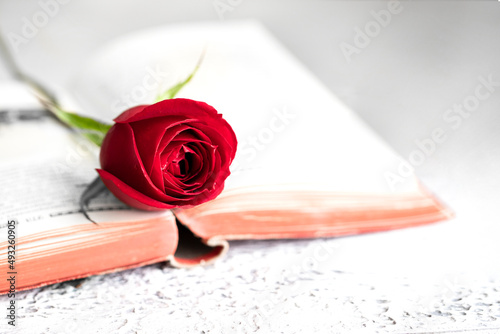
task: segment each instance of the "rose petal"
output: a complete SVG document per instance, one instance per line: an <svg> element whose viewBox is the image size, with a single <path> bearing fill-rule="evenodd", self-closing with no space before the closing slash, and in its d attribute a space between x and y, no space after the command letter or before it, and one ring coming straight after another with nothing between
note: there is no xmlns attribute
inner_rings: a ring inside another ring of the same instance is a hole
<svg viewBox="0 0 500 334"><path fill-rule="evenodd" d="M176 207L175 205L164 203L151 198L139 192L111 174L106 171L101 169L97 169L102 181L113 194L117 198L124 203L132 207L142 210L154 211L159 210L170 209Z"/></svg>
<svg viewBox="0 0 500 334"><path fill-rule="evenodd" d="M193 175L189 180L189 186L186 187L186 191L194 191L204 184L211 170L213 170L214 164L213 158L214 158L212 151L215 151L215 147L207 143L201 142L190 143L191 145L198 153L201 157L200 162L202 163L199 170L197 171L196 175Z"/></svg>
<svg viewBox="0 0 500 334"><path fill-rule="evenodd" d="M127 123L139 121L144 119L148 119L165 116L182 116L191 118L200 120L211 119L218 116L217 112L214 108L203 102L180 98L174 99L167 99L148 106L140 106L129 109L123 113L114 120L117 123Z"/></svg>
<svg viewBox="0 0 500 334"><path fill-rule="evenodd" d="M144 169L135 145L135 141L132 129L129 124L125 124L117 123L109 131L102 144L100 155L100 163L102 169L110 173L133 188L147 196L159 201L166 202L179 200L177 198L167 195L161 191L154 185Z"/></svg>
<svg viewBox="0 0 500 334"><path fill-rule="evenodd" d="M168 136L169 129L173 128L177 125L185 123L190 121L182 117L178 116L174 116L170 117L164 117L161 121L157 119L149 119L131 123L130 124L133 130L137 149L139 153L145 169L149 175L151 175L158 149L162 139L166 136Z"/></svg>
<svg viewBox="0 0 500 334"><path fill-rule="evenodd" d="M172 127L168 128L156 149L153 162L152 167L149 174L154 183L164 192L163 179L163 171L162 167L166 164L161 162L161 155L167 145L170 144L171 140L184 130L190 128L185 124L179 124Z"/></svg>
<svg viewBox="0 0 500 334"><path fill-rule="evenodd" d="M196 120L200 123L217 130L220 134L228 143L230 147L236 148L237 140L235 135L230 126L213 107L203 102L186 99L178 98L161 101L152 105L135 107L128 110L114 120L118 123L133 122L145 119L151 119L164 116L181 116ZM234 159L234 151L230 159Z"/></svg>
<svg viewBox="0 0 500 334"><path fill-rule="evenodd" d="M115 119L116 123L107 134L101 150L101 178L117 197L132 206L148 210L156 208L189 207L214 199L223 190L224 182L229 174L229 167L236 153L237 139L230 126L215 109L205 103L186 99L171 99L147 106L138 106L127 110Z"/></svg>
<svg viewBox="0 0 500 334"><path fill-rule="evenodd" d="M236 139L233 134L233 136L224 136L222 132L218 128L209 126L200 122L190 122L190 126L195 127L209 137L212 143L218 145L220 150L224 151L223 158L223 165L229 165L234 158L236 151L236 146L237 144Z"/></svg>
<svg viewBox="0 0 500 334"><path fill-rule="evenodd" d="M123 112L117 117L114 120L115 123L126 123L127 121L127 119L132 118L134 115L139 114L141 113L143 109L149 106L150 105L140 105L138 106L137 106L130 108Z"/></svg>

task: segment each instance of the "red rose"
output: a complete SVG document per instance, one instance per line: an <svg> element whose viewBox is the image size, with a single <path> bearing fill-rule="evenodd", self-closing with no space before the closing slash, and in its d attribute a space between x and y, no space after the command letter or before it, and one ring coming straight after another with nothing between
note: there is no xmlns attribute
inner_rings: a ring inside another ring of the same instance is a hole
<svg viewBox="0 0 500 334"><path fill-rule="evenodd" d="M186 99L168 99L155 104L138 106L127 110L117 117L114 124L104 138L100 154L101 169L97 170L106 187L121 201L133 207L144 210L155 210L194 206L215 198L223 189L225 180L230 174L229 167L235 155L237 143L236 137L231 127L214 108L205 103Z"/></svg>

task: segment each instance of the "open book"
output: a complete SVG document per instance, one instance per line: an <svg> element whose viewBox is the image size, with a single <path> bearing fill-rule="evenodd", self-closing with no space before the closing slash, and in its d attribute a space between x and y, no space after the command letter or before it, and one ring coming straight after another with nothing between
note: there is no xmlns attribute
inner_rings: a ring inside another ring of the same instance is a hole
<svg viewBox="0 0 500 334"><path fill-rule="evenodd" d="M174 266L188 266L210 262L228 250L227 240L246 239L328 237L380 231L416 226L449 218L452 214L409 173L396 184L387 179L387 172L393 171L403 160L321 84L260 25L254 22L216 22L173 26L134 34L118 40L95 55L74 77L60 96L69 109L109 122L127 107L152 102L159 91L187 77L205 49L205 59L192 81L178 96L206 102L216 108L232 126L238 138L238 150L223 192L214 200L190 209L151 213L129 209L107 192L91 201L89 213L98 226L85 219L77 203L83 190L96 177L97 149L51 119L21 85L10 85L2 88L0 123L1 181L0 270L17 272L16 291L96 274L100 274L167 260ZM175 215L180 223L209 246L201 251L181 252ZM15 260L8 263L9 227L15 234ZM9 281L0 282L0 293L9 292Z"/></svg>

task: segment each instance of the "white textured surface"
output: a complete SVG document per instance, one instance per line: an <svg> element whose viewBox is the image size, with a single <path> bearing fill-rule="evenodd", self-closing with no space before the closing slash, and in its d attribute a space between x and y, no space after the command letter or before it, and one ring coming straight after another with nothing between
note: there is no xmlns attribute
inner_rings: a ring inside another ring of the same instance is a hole
<svg viewBox="0 0 500 334"><path fill-rule="evenodd" d="M410 276L378 273L356 273L338 270L332 260L349 240L345 238L336 240L319 240L233 243L233 248L228 257L213 266L190 269L175 269L159 264L108 275L88 278L78 287L65 283L18 294L19 333L226 333L317 332L416 333L476 329L483 333L500 331L500 292L498 280L459 281L465 277L457 274L452 280L438 280L434 282L416 280ZM324 262L317 263L306 260L320 253ZM329 246L333 255L316 251ZM6 323L0 323L0 330L7 331Z"/></svg>
<svg viewBox="0 0 500 334"><path fill-rule="evenodd" d="M18 293L19 333L70 333L259 332L368 332L423 333L473 331L484 333L500 332L500 227L497 208L500 197L500 146L499 115L500 95L498 90L455 130L447 129L448 139L416 170L428 186L456 212L457 219L445 223L401 231L327 240L233 242L227 257L213 266L189 270L154 265L84 280L79 288L64 284ZM500 8L497 2L439 2L403 3L404 10L348 64L339 49L340 42L353 42L355 26L362 27L373 19L369 11L387 8L384 2L292 2L245 1L225 14L225 19L258 17L336 94L365 120L405 157L417 148L415 141L428 137L433 129L450 125L442 120L444 112L473 93L479 76L492 75L500 82L499 42ZM219 19L211 1L162 3L154 1L82 1L72 0L18 54L22 65L47 82L59 84L97 47L121 33L148 26L186 20ZM22 19L40 9L37 1L2 1L0 14L3 31L21 31ZM0 323L0 332L12 332L3 319ZM323 251L323 242L331 246L330 253ZM319 261L313 269L309 257ZM8 299L1 295L2 310Z"/></svg>

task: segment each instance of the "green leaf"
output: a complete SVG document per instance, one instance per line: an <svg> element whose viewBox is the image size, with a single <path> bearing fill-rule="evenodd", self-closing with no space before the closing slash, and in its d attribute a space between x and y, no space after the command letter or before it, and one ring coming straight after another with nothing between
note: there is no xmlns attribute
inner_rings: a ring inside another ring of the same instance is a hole
<svg viewBox="0 0 500 334"><path fill-rule="evenodd" d="M92 132L81 132L82 135L95 144L100 147L102 146L102 143L105 136L106 135L102 133Z"/></svg>
<svg viewBox="0 0 500 334"><path fill-rule="evenodd" d="M56 106L52 106L51 110L56 117L71 128L78 130L80 130L79 133L95 144L100 147L105 136L111 127L111 125L103 123L91 118L79 115L75 113L67 112Z"/></svg>
<svg viewBox="0 0 500 334"><path fill-rule="evenodd" d="M105 134L111 127L111 125L103 123L91 118L83 116L73 113L64 111L59 108L55 108L55 115L62 121L71 127L78 128L78 129L96 131Z"/></svg>
<svg viewBox="0 0 500 334"><path fill-rule="evenodd" d="M35 95L45 108L50 111L52 115L63 123L71 128L75 128L80 131L81 134L100 147L105 135L111 127L111 125L103 123L88 117L81 116L77 114L62 110L56 98L40 83L20 70L11 54L0 33L0 54L1 58L4 58L7 68L14 77L24 82L31 87Z"/></svg>
<svg viewBox="0 0 500 334"><path fill-rule="evenodd" d="M185 80L178 83L169 89L165 92L157 96L156 101L154 102L159 102L167 99L171 99L175 97L180 90L187 84L189 83L194 76L198 70L204 57L204 50L196 66L192 72Z"/></svg>

